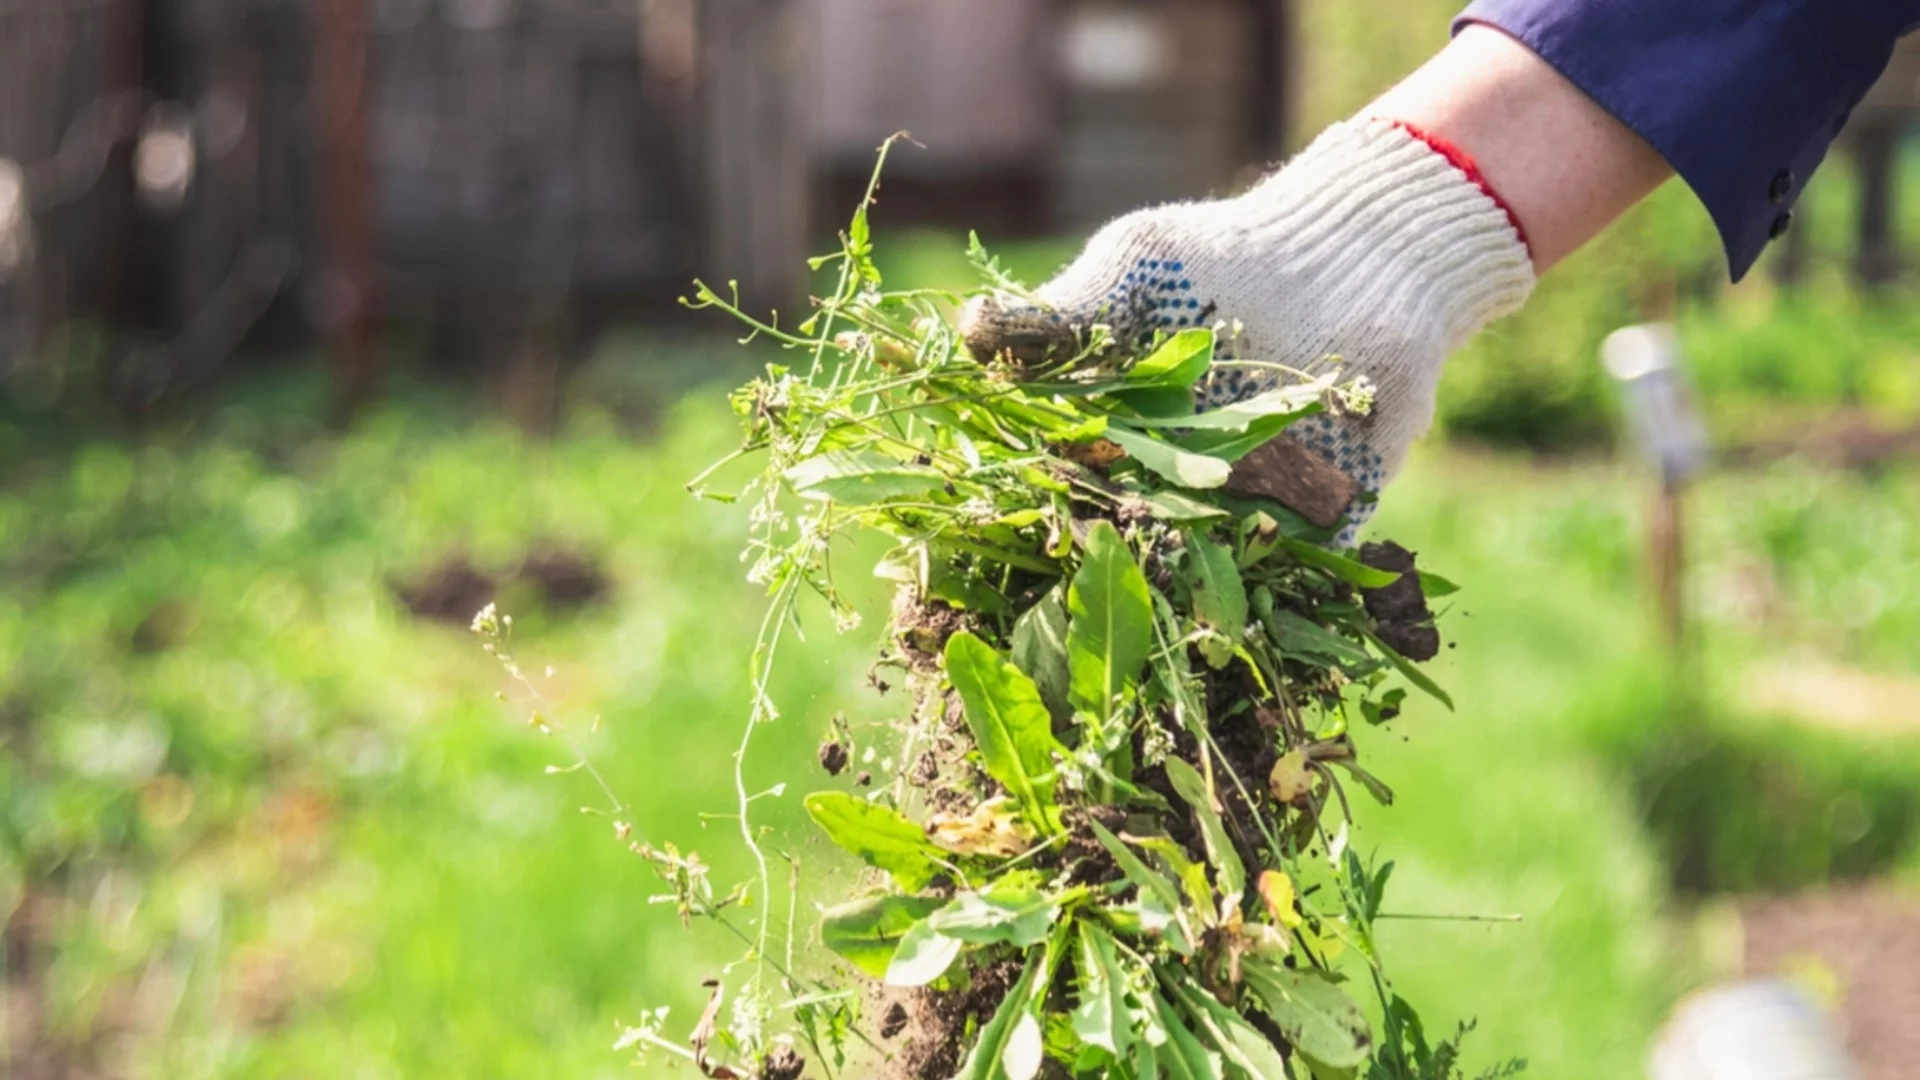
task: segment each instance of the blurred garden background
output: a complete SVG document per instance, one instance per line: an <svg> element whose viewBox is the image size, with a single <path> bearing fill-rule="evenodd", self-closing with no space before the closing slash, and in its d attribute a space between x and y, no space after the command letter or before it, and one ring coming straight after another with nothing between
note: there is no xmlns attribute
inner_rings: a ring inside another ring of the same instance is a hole
<svg viewBox="0 0 1920 1080"><path fill-rule="evenodd" d="M722 888L745 871L728 816L760 595L742 579L743 509L689 498L682 484L738 442L724 393L770 357L671 304L696 272L787 308L889 131L912 128L873 221L888 280L966 288L969 227L1030 281L1046 277L1100 218L1142 201L1224 190L1364 102L1444 42L1451 0L1147 3L409 0L15 0L0 6L0 1078L633 1076L637 1062L611 1048L622 1024L664 1004L681 1035L737 943L680 926L649 868L625 850L560 748L466 628L487 601L515 615L515 653L542 684L546 713L580 737L648 840L701 851ZM1912 77L1898 74L1860 114L1757 272L1731 287L1711 224L1675 183L1542 283L1532 303L1452 361L1437 425L1375 523L1463 587L1440 624L1455 645L1434 667L1458 711L1416 701L1373 757L1401 804L1368 816L1357 842L1398 859L1392 908L1424 914L1522 915L1521 921L1393 923L1399 981L1442 1020L1478 1018L1470 1059L1526 1056L1542 1078L1635 1077L1662 1017L1687 990L1740 973L1788 973L1833 1004L1870 1078L1901 1076L1920 1047L1920 705L1920 144L1908 136ZM1686 499L1685 647L1662 639L1646 558L1653 490L1597 351L1607 332L1644 320L1674 321L1715 454ZM893 705L865 683L878 619L842 637L823 619L778 672L786 716L752 747L749 781L797 786L755 804L781 850L824 860L797 813L830 719L871 722Z"/></svg>

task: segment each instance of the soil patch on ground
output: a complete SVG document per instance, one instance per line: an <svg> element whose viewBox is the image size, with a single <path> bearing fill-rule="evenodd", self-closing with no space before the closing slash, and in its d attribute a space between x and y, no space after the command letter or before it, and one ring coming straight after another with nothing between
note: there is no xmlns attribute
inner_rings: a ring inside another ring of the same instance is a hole
<svg viewBox="0 0 1920 1080"><path fill-rule="evenodd" d="M1920 1062L1920 958L1920 891L1868 886L1815 894L1756 900L1743 905L1744 963L1750 976L1796 975L1812 966L1836 980L1840 996L1837 1020L1848 1050L1866 1080L1904 1080L1914 1075L1914 1062Z"/></svg>

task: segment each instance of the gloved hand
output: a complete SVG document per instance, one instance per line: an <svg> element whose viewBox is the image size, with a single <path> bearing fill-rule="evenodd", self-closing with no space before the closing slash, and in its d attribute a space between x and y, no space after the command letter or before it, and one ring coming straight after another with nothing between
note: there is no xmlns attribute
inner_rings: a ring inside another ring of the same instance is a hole
<svg viewBox="0 0 1920 1080"><path fill-rule="evenodd" d="M1410 443L1430 426L1441 362L1485 323L1520 306L1531 291L1535 275L1517 222L1483 182L1469 160L1449 145L1381 119L1358 119L1333 126L1284 167L1238 198L1155 206L1123 216L1099 230L1069 267L1035 291L1044 308L1005 295L974 303L961 317L967 344L978 358L1008 352L1032 365L1071 353L1093 323L1105 323L1122 346L1144 345L1158 331L1198 325L1238 326L1238 334L1222 333L1213 374L1200 389L1202 405L1214 406L1256 394L1280 381L1334 370L1342 382L1361 375L1376 388L1371 410L1310 417L1287 433L1352 477L1362 491L1377 492L1397 474ZM1372 500L1358 500L1348 513L1344 544L1372 510Z"/></svg>

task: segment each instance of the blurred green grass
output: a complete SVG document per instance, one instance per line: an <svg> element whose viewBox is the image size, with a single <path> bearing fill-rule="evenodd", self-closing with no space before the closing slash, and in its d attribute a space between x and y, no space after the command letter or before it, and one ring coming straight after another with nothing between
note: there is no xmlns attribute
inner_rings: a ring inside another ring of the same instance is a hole
<svg viewBox="0 0 1920 1080"><path fill-rule="evenodd" d="M610 1048L617 1020L666 1003L690 1026L707 976L739 950L650 903L652 874L618 845L581 777L543 774L569 758L494 694L507 682L461 625L412 617L394 592L456 556L504 577L529 549L564 547L601 566L612 586L602 603L547 611L523 588L516 650L531 671L554 663L550 714L581 732L601 717L591 750L648 838L701 850L723 888L746 872L732 832L731 754L746 707L745 656L761 609L737 558L743 510L691 500L680 483L733 443L731 423L713 386L664 411L652 439L634 439L605 413L581 408L551 442L394 402L344 435L287 421L285 397L241 393L201 422L127 443L98 439L14 474L0 496L0 633L6 896L31 898L40 1002L76 1055L163 1076L631 1075ZM1525 1054L1544 1076L1631 1076L1659 1012L1698 973L1680 951L1661 839L1642 826L1627 734L1667 723L1666 660L1651 640L1638 574L1638 486L1629 470L1599 464L1552 468L1431 448L1390 498L1378 524L1464 587L1443 627L1459 643L1437 666L1459 712L1421 703L1367 748L1401 805L1368 813L1355 842L1401 861L1390 908L1414 914L1522 914L1520 924L1401 921L1387 932L1395 976L1437 1019L1478 1016L1473 1055ZM1714 479L1698 494L1700 587L1715 673L1789 644L1902 662L1919 604L1912 478L1842 479L1791 467ZM811 751L833 712L884 716L863 678L877 624L842 638L824 621L780 665L778 693L790 712L754 744L747 771L752 790L792 781L788 794L755 803L778 843L810 856L819 851L793 815L798 793L822 784ZM1715 599L1722 566L1764 567L1785 613L1768 629ZM1846 591L1871 587L1885 597L1866 619Z"/></svg>

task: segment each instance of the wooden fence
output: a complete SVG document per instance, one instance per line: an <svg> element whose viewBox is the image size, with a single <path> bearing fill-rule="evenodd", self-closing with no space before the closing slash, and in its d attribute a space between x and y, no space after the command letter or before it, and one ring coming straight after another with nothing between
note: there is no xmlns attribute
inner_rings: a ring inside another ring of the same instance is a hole
<svg viewBox="0 0 1920 1080"><path fill-rule="evenodd" d="M59 361L46 335L74 316L97 318L136 340L110 365L109 389L136 402L204 376L248 340L292 342L316 333L328 342L343 401L356 401L377 388L380 366L372 325L393 316L428 323L433 352L462 367L554 368L583 336L620 311L668 306L695 274L738 281L756 303L787 302L799 293L806 243L809 170L798 80L804 68L793 0L9 0L0 4L0 229L5 229L8 163L17 166L28 212L8 235L31 237L33 258L9 271L0 260L0 375L14 364Z"/></svg>

